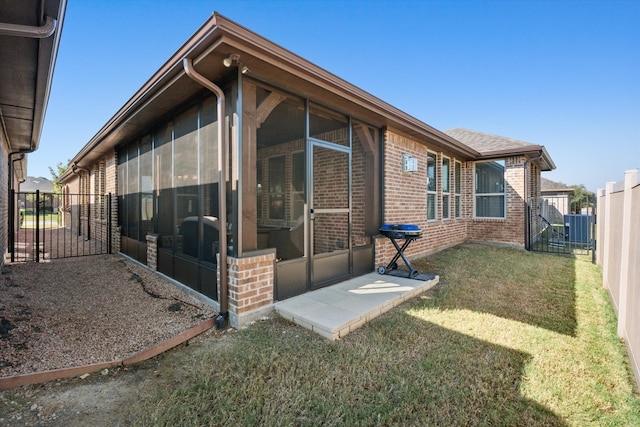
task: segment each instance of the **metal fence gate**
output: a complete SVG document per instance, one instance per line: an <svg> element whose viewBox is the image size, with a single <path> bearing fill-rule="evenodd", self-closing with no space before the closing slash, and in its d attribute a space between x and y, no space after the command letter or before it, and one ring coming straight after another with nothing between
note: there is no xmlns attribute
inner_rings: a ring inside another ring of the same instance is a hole
<svg viewBox="0 0 640 427"><path fill-rule="evenodd" d="M595 229L596 221L594 200L589 197L573 198L569 195L556 195L552 196L543 196L531 199L528 204L527 209L528 222L527 227L527 249L533 251L564 254L589 255L595 256Z"/></svg>
<svg viewBox="0 0 640 427"><path fill-rule="evenodd" d="M12 190L10 196L8 249L11 262L25 262L30 261L39 262L46 260L111 253L111 232L112 228L111 195L81 194L61 194L38 192L16 192Z"/></svg>

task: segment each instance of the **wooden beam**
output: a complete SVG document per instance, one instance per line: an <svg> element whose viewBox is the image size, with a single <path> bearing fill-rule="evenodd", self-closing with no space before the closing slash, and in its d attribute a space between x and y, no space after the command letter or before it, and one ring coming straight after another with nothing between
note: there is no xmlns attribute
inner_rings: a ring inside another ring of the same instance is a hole
<svg viewBox="0 0 640 427"><path fill-rule="evenodd" d="M365 222L364 227L366 235L375 235L381 222L380 213L380 178L381 174L380 165L380 156L378 142L374 136L377 132L371 132L369 127L363 124L359 124L354 127L356 135L362 146L364 151L365 171L366 178L365 183L365 198L364 202L368 212L365 216Z"/></svg>
<svg viewBox="0 0 640 427"><path fill-rule="evenodd" d="M256 128L260 128L260 127L269 116L274 109L286 98L284 95L274 92L273 92L257 107L256 124L255 122Z"/></svg>

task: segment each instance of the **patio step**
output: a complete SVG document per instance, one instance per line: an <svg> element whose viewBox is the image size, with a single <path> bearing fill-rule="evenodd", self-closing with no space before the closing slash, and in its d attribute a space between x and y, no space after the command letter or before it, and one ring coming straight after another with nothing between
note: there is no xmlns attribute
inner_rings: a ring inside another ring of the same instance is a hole
<svg viewBox="0 0 640 427"><path fill-rule="evenodd" d="M315 332L331 340L339 339L373 319L436 285L439 281L439 276L426 274L421 274L416 280L387 274L370 273L334 285L288 299L275 304L275 310L282 317Z"/></svg>

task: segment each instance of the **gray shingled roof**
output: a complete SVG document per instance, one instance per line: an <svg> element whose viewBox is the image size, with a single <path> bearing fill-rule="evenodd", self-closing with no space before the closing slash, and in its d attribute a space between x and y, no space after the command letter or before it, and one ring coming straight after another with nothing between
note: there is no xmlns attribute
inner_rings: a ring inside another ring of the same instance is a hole
<svg viewBox="0 0 640 427"><path fill-rule="evenodd" d="M53 192L54 188L53 184L49 179L42 177L32 177L28 176L24 182L20 184L20 191L25 192L34 192L38 190L42 192Z"/></svg>
<svg viewBox="0 0 640 427"><path fill-rule="evenodd" d="M541 177L541 191L552 192L574 192L573 188L563 183L553 181L543 177Z"/></svg>
<svg viewBox="0 0 640 427"><path fill-rule="evenodd" d="M443 131L444 133L454 138L475 150L481 153L488 153L492 152L512 149L516 150L530 148L538 147L537 145L522 141L497 135L491 134L460 128Z"/></svg>

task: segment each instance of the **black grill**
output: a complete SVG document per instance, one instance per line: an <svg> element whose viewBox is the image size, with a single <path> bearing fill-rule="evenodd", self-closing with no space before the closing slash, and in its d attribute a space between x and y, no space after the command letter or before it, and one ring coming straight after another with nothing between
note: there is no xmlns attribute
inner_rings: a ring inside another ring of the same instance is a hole
<svg viewBox="0 0 640 427"><path fill-rule="evenodd" d="M409 269L408 276L410 278L414 278L419 275L419 271L414 269L410 262L404 254L404 252L411 242L422 237L422 231L418 226L410 224L384 224L379 230L382 235L390 239L397 251L397 252L387 266L380 266L377 270L379 274L386 274L398 269L397 260L401 257L406 265ZM397 240L405 240L401 247L398 243Z"/></svg>

